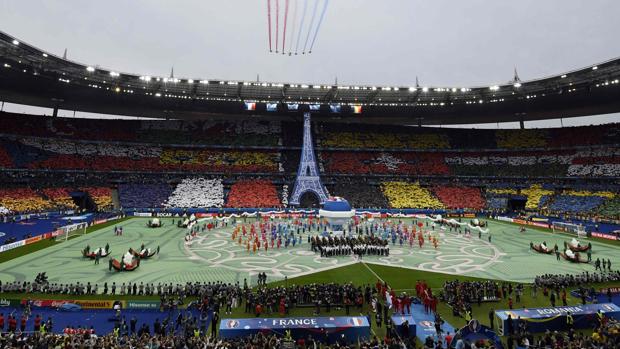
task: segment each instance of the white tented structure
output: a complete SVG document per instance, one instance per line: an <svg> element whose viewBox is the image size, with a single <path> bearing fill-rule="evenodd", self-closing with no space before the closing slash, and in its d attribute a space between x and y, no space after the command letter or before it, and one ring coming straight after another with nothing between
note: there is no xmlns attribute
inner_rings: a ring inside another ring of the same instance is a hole
<svg viewBox="0 0 620 349"><path fill-rule="evenodd" d="M180 183L172 193L165 204L165 207L189 208L194 207L222 207L224 203L224 187L221 179L208 179L200 177L198 178L186 178Z"/></svg>

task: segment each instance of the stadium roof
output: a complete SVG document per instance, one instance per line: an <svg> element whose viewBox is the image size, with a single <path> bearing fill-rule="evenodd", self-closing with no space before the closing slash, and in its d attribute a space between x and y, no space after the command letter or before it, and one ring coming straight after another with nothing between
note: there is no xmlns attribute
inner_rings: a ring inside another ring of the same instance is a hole
<svg viewBox="0 0 620 349"><path fill-rule="evenodd" d="M278 119L296 118L316 104L315 118L346 122L436 125L542 120L620 112L620 58L556 75L528 81L520 81L516 75L514 80L501 85L469 87L325 85L252 81L227 81L196 78L159 77L120 72L110 69L70 61L41 50L0 31L0 100L6 102L95 113L182 119L247 117L251 116Z"/></svg>

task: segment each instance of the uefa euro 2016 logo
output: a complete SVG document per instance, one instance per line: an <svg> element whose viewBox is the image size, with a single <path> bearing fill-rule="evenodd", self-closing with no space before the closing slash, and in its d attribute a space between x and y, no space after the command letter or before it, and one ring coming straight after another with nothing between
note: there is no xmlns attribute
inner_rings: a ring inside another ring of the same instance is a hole
<svg viewBox="0 0 620 349"><path fill-rule="evenodd" d="M239 326L239 321L235 320L229 320L227 323L227 328L235 328Z"/></svg>

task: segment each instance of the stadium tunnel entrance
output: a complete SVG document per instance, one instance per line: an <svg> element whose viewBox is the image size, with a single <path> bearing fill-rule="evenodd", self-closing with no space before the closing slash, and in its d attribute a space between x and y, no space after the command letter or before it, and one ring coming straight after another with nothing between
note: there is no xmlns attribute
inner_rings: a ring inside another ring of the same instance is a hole
<svg viewBox="0 0 620 349"><path fill-rule="evenodd" d="M94 201L90 195L86 192L80 191L75 191L70 193L70 195L74 203L81 211L85 211L89 212L96 211L97 207L96 203Z"/></svg>
<svg viewBox="0 0 620 349"><path fill-rule="evenodd" d="M320 200L318 195L315 193L311 191L307 191L301 195L299 202L299 207L304 208L319 208L320 204Z"/></svg>

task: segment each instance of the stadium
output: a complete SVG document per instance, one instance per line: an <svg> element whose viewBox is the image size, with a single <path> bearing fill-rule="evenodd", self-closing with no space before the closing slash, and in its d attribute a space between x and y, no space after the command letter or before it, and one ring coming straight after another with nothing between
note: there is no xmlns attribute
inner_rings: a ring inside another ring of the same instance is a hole
<svg viewBox="0 0 620 349"><path fill-rule="evenodd" d="M22 30L26 4L2 15L12 24L0 29L0 342L2 348L128 348L620 348L620 260L620 107L620 60L582 52L580 59L541 68L534 58L520 57L545 74L522 80L516 67L507 82L436 86L418 81L401 84L389 74L407 75L404 66L372 65L354 73L377 83L308 83L338 55L333 34L344 31L335 24L346 6L325 0L260 1L261 29L229 28L226 33L251 48L229 48L217 58L221 69L278 68L282 80L214 78L168 73L121 72L138 47L98 56L102 66L52 51L53 35L37 37L37 27ZM130 43L140 28L103 32L84 25L83 30ZM87 58L105 51L94 39L80 54ZM174 44L199 57L197 42L181 39ZM306 69L312 72L302 81L280 83ZM364 46L381 46L366 28ZM231 4L208 6L212 11L234 11ZM148 59L155 61L181 55L169 52ZM38 8L36 16L51 16L56 10ZM230 22L213 14L214 28ZM236 49L248 62L226 55ZM85 14L94 21L99 14Z"/></svg>

